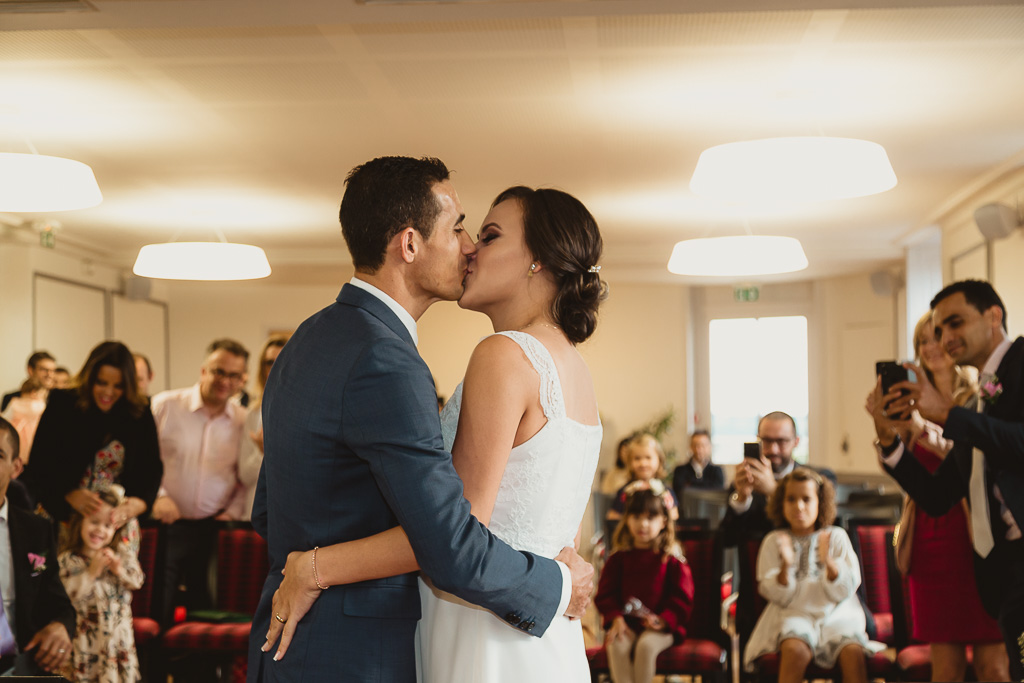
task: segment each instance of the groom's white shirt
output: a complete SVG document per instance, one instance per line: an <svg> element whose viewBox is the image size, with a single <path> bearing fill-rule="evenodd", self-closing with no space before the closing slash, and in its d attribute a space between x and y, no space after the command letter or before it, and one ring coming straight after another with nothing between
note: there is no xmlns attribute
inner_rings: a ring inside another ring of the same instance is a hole
<svg viewBox="0 0 1024 683"><path fill-rule="evenodd" d="M395 300L382 290L354 276L348 283L369 293L384 303L399 319L409 332L414 344L418 346L417 324L412 315ZM562 576L562 582L561 599L555 614L564 615L571 598L572 586L571 573L566 564L556 560Z"/></svg>

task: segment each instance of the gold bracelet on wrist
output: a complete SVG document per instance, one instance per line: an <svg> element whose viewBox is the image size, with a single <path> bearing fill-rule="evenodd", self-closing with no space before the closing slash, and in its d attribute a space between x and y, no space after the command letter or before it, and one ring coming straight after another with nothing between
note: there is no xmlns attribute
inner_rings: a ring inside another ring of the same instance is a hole
<svg viewBox="0 0 1024 683"><path fill-rule="evenodd" d="M319 546L315 546L312 552L312 569L315 583L320 590L326 590L327 586L323 586L320 582L318 576L316 564L316 556Z"/></svg>

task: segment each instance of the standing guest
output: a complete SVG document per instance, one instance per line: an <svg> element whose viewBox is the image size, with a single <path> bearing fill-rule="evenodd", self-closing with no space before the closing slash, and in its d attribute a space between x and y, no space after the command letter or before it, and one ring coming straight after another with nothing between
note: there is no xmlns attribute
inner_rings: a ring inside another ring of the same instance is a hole
<svg viewBox="0 0 1024 683"><path fill-rule="evenodd" d="M898 383L883 397L880 380L876 384L874 400L876 422L884 425L888 415L903 415L916 408L924 419L943 425L943 437L954 442L951 452L933 474L914 457L903 457L906 447L895 424L881 431L878 446L885 468L926 513L940 517L966 497L969 502L976 584L987 612L998 620L1009 658L1012 680L1024 680L1024 544L1018 522L1024 519L1024 361L1024 338L1010 339L1007 334L1005 305L989 282L968 280L953 283L939 292L931 302L936 335L956 364L979 368L981 388L975 405L963 408L937 390L920 367L912 366L917 379Z"/></svg>
<svg viewBox="0 0 1024 683"><path fill-rule="evenodd" d="M744 652L744 666L750 672L759 656L773 652L780 652L778 679L780 683L799 683L812 660L820 667L831 668L839 663L844 683L867 682L865 653L883 650L884 644L868 641L865 616L855 594L861 581L859 562L845 531L832 525L836 512L835 493L830 481L808 468L798 467L784 477L770 498L768 512L779 528L766 536L760 547L757 562L758 591L768 602L755 627Z"/></svg>
<svg viewBox="0 0 1024 683"><path fill-rule="evenodd" d="M656 658L664 650L683 641L693 604L694 585L690 569L682 557L672 521L662 497L649 490L641 490L630 496L625 509L625 514L614 535L614 551L603 569L594 601L604 620L609 666L614 683L650 683L654 678ZM638 600L643 606L639 609L634 601Z"/></svg>
<svg viewBox="0 0 1024 683"><path fill-rule="evenodd" d="M36 379L47 389L53 388L56 365L54 357L46 351L36 351L29 358L25 369L29 379ZM3 395L0 405L0 412L6 409L10 401L21 393L20 388Z"/></svg>
<svg viewBox="0 0 1024 683"><path fill-rule="evenodd" d="M13 424L18 431L21 442L21 451L19 455L23 465L28 463L33 440L40 419L46 407L47 390L39 380L30 377L22 385L20 395L12 399L1 415Z"/></svg>
<svg viewBox="0 0 1024 683"><path fill-rule="evenodd" d="M16 431L10 423L0 417L0 516L0 653L0 677L13 674L31 676L60 671L69 659L71 647L70 635L75 629L75 611L60 581L53 529L49 521L9 504L6 494L13 470L18 463L19 439Z"/></svg>
<svg viewBox="0 0 1024 683"><path fill-rule="evenodd" d="M906 537L911 542L908 578L913 638L931 645L932 681L964 681L967 664L966 646L973 643L973 665L977 680L1008 681L1008 662L997 622L985 612L976 588L966 504L953 506L944 516L933 517L917 507ZM916 362L941 395L963 406L976 395L977 387L968 374L955 363L936 338L932 314L929 310L917 323L913 338ZM884 419L875 423L879 439L885 438L890 425L898 425L902 439L916 459L932 474L936 471L948 453L950 444L941 438L941 426L925 422L915 410L913 419L898 423ZM868 396L868 412L874 414L874 393Z"/></svg>
<svg viewBox="0 0 1024 683"><path fill-rule="evenodd" d="M648 433L642 433L633 437L627 445L627 467L631 481L618 491L607 516L608 520L621 520L627 497L638 489L649 488L663 497L670 516L673 521L677 520L679 515L678 502L673 492L666 487L663 480L667 475L665 465L666 461L663 447L656 437Z"/></svg>
<svg viewBox="0 0 1024 683"><path fill-rule="evenodd" d="M725 488L724 472L721 468L711 462L712 450L710 434L707 430L699 429L692 433L690 439L691 456L689 461L676 467L673 474L673 489L678 500L682 500L684 490L688 487L705 490L721 490Z"/></svg>
<svg viewBox="0 0 1024 683"><path fill-rule="evenodd" d="M71 376L69 371L66 367L58 366L54 371L54 379L52 388L59 389L64 389L69 387L71 382Z"/></svg>
<svg viewBox="0 0 1024 683"><path fill-rule="evenodd" d="M134 519L151 509L163 473L153 415L136 393L133 358L128 348L120 342L106 341L94 348L69 389L50 391L46 408L37 429L30 462L21 478L49 515L57 521L67 521L72 511L90 515L101 510L119 528L130 522L129 535L138 543L138 527ZM123 502L116 508L108 507L96 492L111 484L119 484L127 491Z"/></svg>
<svg viewBox="0 0 1024 683"><path fill-rule="evenodd" d="M617 446L616 455L616 460L613 467L605 472L600 483L600 492L607 495L612 496L618 493L631 479L626 463L626 459L628 456L628 444L637 434L633 433L621 440Z"/></svg>
<svg viewBox="0 0 1024 683"><path fill-rule="evenodd" d="M149 389L154 377L152 366L147 356L140 353L133 353L135 363L136 373L136 381L138 390L138 394L148 402L149 400Z"/></svg>
<svg viewBox="0 0 1024 683"><path fill-rule="evenodd" d="M132 591L141 588L144 578L132 541L113 526L108 517L98 514L84 516L76 512L72 515L66 547L59 556L60 576L77 614L77 628L74 640L71 665L68 677L80 683L130 683L140 679L138 659L135 647L131 606ZM106 504L116 508L120 503L121 491L119 486L113 485L99 494Z"/></svg>
<svg viewBox="0 0 1024 683"><path fill-rule="evenodd" d="M260 467L263 461L263 441L262 396L270 370L288 339L288 335L271 335L264 345L260 355L260 364L257 376L257 393L247 415L239 460L239 478L246 489L242 499L242 506L237 516L245 521L250 519Z"/></svg>
<svg viewBox="0 0 1024 683"><path fill-rule="evenodd" d="M245 409L230 400L244 380L249 353L239 342L229 339L218 339L211 343L197 383L191 387L161 392L152 398L152 407L159 434L160 451L164 466L163 482L153 507L153 517L166 525L166 560L162 579L163 593L162 618L165 625L170 624L180 584L186 587L185 603L189 610L209 608L212 604L208 584L208 565L215 546L218 518L227 518L227 511L243 491L238 476L239 453L244 434Z"/></svg>

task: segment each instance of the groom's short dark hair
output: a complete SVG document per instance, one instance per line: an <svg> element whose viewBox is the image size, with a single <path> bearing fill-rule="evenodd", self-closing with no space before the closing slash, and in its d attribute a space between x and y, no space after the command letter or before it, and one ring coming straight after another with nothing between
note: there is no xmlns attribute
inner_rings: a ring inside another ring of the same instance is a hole
<svg viewBox="0 0 1024 683"><path fill-rule="evenodd" d="M432 191L433 186L448 179L451 173L440 159L425 157L421 159L392 156L376 158L352 169L345 181L346 188L341 204L339 214L343 235L356 269L375 272L383 265L388 243L406 227L413 227L426 239L430 238L434 223L441 209Z"/></svg>

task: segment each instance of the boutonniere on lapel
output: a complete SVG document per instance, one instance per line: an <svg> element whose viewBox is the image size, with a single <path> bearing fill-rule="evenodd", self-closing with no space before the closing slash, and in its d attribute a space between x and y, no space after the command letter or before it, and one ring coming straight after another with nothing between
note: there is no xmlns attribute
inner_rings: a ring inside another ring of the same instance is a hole
<svg viewBox="0 0 1024 683"><path fill-rule="evenodd" d="M41 555L30 552L27 555L29 561L32 567L32 577L36 577L45 571L47 567L45 555Z"/></svg>
<svg viewBox="0 0 1024 683"><path fill-rule="evenodd" d="M981 398L990 406L996 402L1003 391L1003 387L997 376L993 375L982 384L980 391Z"/></svg>

